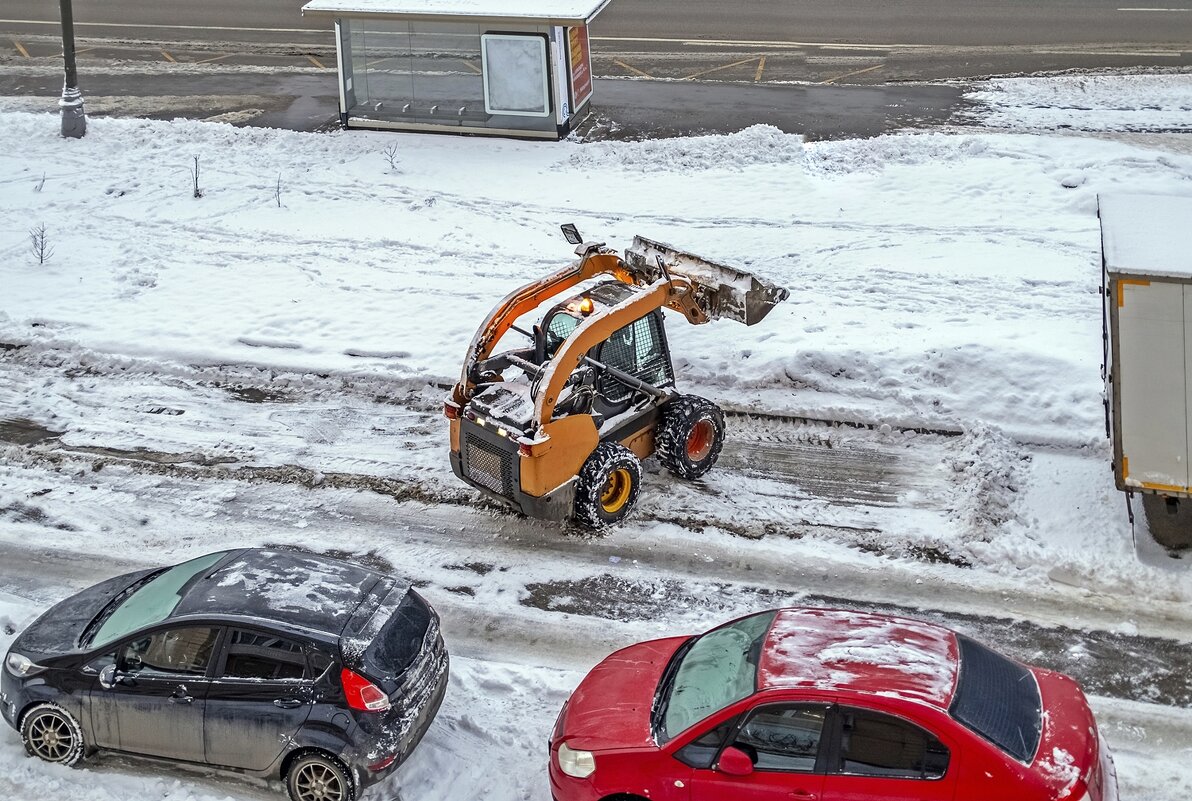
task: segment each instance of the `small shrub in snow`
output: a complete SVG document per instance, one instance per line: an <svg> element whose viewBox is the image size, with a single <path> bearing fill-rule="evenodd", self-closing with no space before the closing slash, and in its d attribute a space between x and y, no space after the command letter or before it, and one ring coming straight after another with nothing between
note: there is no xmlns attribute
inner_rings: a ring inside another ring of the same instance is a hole
<svg viewBox="0 0 1192 801"><path fill-rule="evenodd" d="M29 230L30 236L31 251L39 264L43 264L53 256L54 252L54 248L49 244L47 230L45 224L41 224Z"/></svg>
<svg viewBox="0 0 1192 801"><path fill-rule="evenodd" d="M199 157L195 156L194 159L194 165L191 171L193 182L193 197L197 199L202 197L202 191L200 190L199 179L200 172L199 161Z"/></svg>
<svg viewBox="0 0 1192 801"><path fill-rule="evenodd" d="M384 149L383 154L391 170L395 172L399 170L400 161L398 157L398 144L393 144Z"/></svg>

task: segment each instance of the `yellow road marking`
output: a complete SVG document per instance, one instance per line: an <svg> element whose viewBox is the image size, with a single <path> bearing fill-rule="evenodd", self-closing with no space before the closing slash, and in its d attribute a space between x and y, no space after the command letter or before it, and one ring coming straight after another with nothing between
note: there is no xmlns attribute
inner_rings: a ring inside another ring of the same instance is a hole
<svg viewBox="0 0 1192 801"><path fill-rule="evenodd" d="M226 58L233 54L224 54L217 56L213 57L194 62L195 64L199 64L208 63Z"/></svg>
<svg viewBox="0 0 1192 801"><path fill-rule="evenodd" d="M647 78L653 77L647 73L628 64L618 59L614 59L613 63L629 71Z"/></svg>
<svg viewBox="0 0 1192 801"><path fill-rule="evenodd" d="M468 61L461 61L464 65L478 74L482 74L482 70L472 63Z"/></svg>
<svg viewBox="0 0 1192 801"><path fill-rule="evenodd" d="M845 78L870 72L880 69L885 65L880 64L875 66L850 72L830 78L820 82L821 85L830 83Z"/></svg>
<svg viewBox="0 0 1192 801"><path fill-rule="evenodd" d="M321 61L315 57L310 55L307 55L308 60L315 66L322 69L326 69L325 65Z"/></svg>
<svg viewBox="0 0 1192 801"><path fill-rule="evenodd" d="M26 58L30 58L29 54L25 47L17 40L12 40L14 45L18 51L22 56Z"/></svg>
<svg viewBox="0 0 1192 801"><path fill-rule="evenodd" d="M166 50L160 50L162 56L168 61L172 63L177 63L176 59L169 54Z"/></svg>
<svg viewBox="0 0 1192 801"><path fill-rule="evenodd" d="M683 80L689 80L709 74L727 69L754 61L753 57L749 58L707 70L702 71L682 77Z"/></svg>
<svg viewBox="0 0 1192 801"><path fill-rule="evenodd" d="M88 47L86 48L80 48L75 50L76 54L88 52L97 49L93 47Z"/></svg>
<svg viewBox="0 0 1192 801"><path fill-rule="evenodd" d="M754 82L758 82L761 78L765 67L766 58L767 57L763 56L759 58L759 62L754 78Z"/></svg>

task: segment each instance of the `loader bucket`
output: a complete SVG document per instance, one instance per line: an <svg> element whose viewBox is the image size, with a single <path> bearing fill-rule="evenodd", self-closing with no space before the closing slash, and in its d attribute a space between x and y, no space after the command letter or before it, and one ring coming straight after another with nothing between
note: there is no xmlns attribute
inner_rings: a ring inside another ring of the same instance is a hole
<svg viewBox="0 0 1192 801"><path fill-rule="evenodd" d="M662 271L658 264L658 256L662 258L671 276L687 278L696 286L696 301L709 318L734 320L749 326L760 322L775 305L788 297L788 290L740 269L717 263L640 236L635 236L632 246L624 251L624 260L632 273L649 284L662 277Z"/></svg>

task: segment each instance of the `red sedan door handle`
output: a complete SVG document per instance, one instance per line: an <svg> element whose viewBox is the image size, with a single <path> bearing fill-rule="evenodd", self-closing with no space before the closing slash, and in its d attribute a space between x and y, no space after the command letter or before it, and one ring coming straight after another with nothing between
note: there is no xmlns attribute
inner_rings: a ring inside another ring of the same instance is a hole
<svg viewBox="0 0 1192 801"><path fill-rule="evenodd" d="M790 792L789 796L792 801L814 801L818 796L813 792L798 790Z"/></svg>

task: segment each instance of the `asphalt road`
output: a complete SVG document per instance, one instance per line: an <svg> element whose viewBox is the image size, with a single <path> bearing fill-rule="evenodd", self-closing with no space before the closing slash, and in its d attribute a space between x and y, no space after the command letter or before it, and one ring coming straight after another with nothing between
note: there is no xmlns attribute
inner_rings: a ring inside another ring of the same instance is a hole
<svg viewBox="0 0 1192 801"><path fill-rule="evenodd" d="M1130 0L992 0L800 0L754 0L728 4L715 0L615 0L592 26L596 37L684 37L767 41L784 40L819 43L902 44L925 46L984 46L1061 44L1119 45L1125 43L1188 43L1192 38L1192 2L1180 0L1141 3Z"/></svg>
<svg viewBox="0 0 1192 801"><path fill-rule="evenodd" d="M1192 0L1159 0L1140 5L1132 0L1046 0L1032 4L1018 0L800 0L751 0L733 5L705 0L614 0L591 28L596 75L753 82L882 83L894 80L932 80L1079 68L1192 65ZM328 60L333 43L328 22L301 17L302 0L257 0L251 3L216 0L190 4L172 0L74 0L77 35L84 45L122 43L151 45L152 54L183 43L222 47L233 57L241 51L295 51ZM56 36L59 25L56 4L42 0L6 0L0 15L0 63L8 51L16 65L29 55L23 39Z"/></svg>
<svg viewBox="0 0 1192 801"><path fill-rule="evenodd" d="M941 46L1170 44L1182 49L1192 41L1192 1L1166 0L1142 3L1131 0L1047 0L1027 3L1022 0L801 0L757 0L728 4L715 0L615 0L591 27L598 42L643 38L681 41L694 38L750 42L794 41L804 43ZM267 28L273 42L279 34L301 35L302 31L327 32L326 21L303 19L297 0L255 0L251 3L223 0L190 3L173 0L74 0L75 18L84 27L100 25L105 36L117 30L126 35L153 30L142 26L166 26L198 38L251 38ZM43 0L6 0L2 14L5 31L29 31L26 21L57 21L57 5Z"/></svg>

